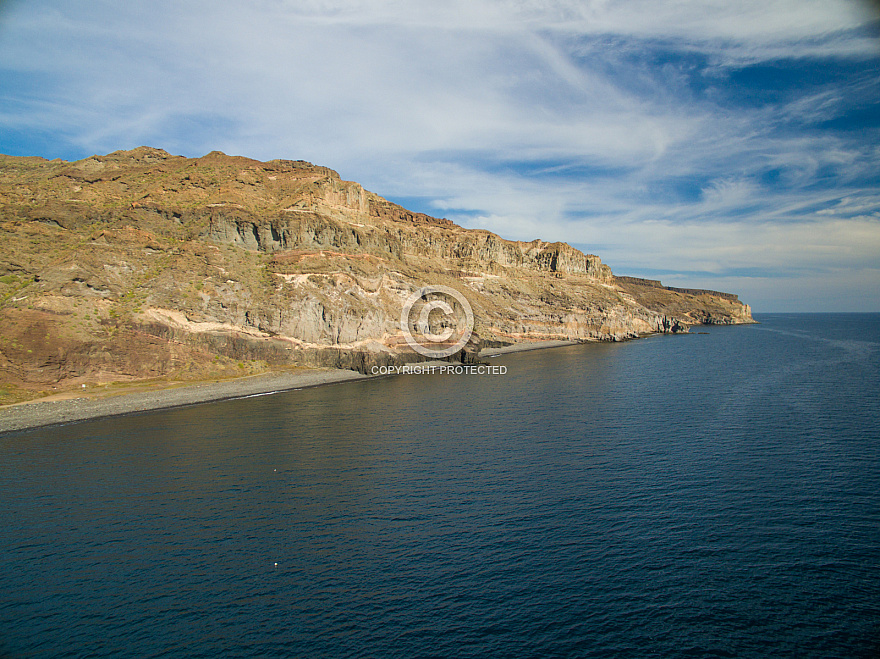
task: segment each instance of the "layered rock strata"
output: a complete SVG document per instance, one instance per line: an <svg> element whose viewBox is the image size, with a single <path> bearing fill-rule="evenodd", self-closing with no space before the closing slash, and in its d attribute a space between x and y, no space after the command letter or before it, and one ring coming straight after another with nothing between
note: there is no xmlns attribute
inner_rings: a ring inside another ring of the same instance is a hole
<svg viewBox="0 0 880 659"><path fill-rule="evenodd" d="M143 147L73 162L0 156L0 320L0 375L9 399L67 386L137 379L216 377L291 366L333 366L367 372L373 367L425 359L406 344L400 319L405 301L423 286L449 286L463 296L473 309L474 333L462 356L470 361L482 346L553 339L618 341L650 333L685 331L694 324L751 322L750 309L731 293L667 288L657 282L616 277L600 259L562 243L508 241L488 231L463 229L452 222L407 210L339 177L335 171L300 161L277 160L264 162L214 152L194 160Z"/></svg>

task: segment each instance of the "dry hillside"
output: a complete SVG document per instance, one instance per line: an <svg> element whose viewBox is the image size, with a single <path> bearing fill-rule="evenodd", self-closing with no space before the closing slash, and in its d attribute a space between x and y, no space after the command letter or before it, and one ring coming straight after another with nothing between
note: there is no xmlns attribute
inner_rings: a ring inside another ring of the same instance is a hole
<svg viewBox="0 0 880 659"><path fill-rule="evenodd" d="M657 282L615 277L600 259L561 243L507 241L490 232L463 229L451 222L408 211L340 177L335 171L300 161L257 161L215 152L194 160L143 147L72 162L0 155L0 404L70 388L155 379L163 381L214 378L296 366L333 366L364 371L377 364L393 364L424 359L406 346L399 323L404 300L423 285L448 285L463 294L474 311L475 333L460 358L471 359L480 347L546 339L621 340L653 332L684 331L693 324L751 322L750 309L731 294L666 288Z"/></svg>

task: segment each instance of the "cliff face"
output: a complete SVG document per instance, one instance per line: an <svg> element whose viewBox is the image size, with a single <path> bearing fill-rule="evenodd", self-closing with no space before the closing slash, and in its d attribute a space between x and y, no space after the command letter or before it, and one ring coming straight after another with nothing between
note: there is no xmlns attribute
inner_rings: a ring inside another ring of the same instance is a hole
<svg viewBox="0 0 880 659"><path fill-rule="evenodd" d="M261 162L214 152L193 160L144 147L72 163L0 156L0 232L0 377L9 400L58 387L131 379L215 377L289 365L327 365L366 371L372 366L424 359L407 346L400 320L405 301L422 286L447 286L461 294L473 308L474 334L463 352L467 360L482 346L549 339L620 340L652 332L684 331L692 324L752 322L749 309L731 294L666 288L656 282L615 277L601 260L562 243L507 241L487 231L466 230L449 221L409 211L340 178L335 171L300 161Z"/></svg>

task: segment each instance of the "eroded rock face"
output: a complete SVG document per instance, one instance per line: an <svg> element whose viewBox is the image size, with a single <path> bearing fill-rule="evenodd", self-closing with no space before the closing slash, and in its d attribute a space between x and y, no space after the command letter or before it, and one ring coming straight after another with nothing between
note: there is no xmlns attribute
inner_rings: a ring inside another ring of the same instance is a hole
<svg viewBox="0 0 880 659"><path fill-rule="evenodd" d="M372 366L420 360L403 341L400 314L407 297L425 285L444 285L459 291L473 308L476 337L468 347L470 360L480 346L549 339L622 340L654 332L685 332L690 325L752 322L749 307L727 293L666 288L658 282L615 277L597 256L585 254L564 243L509 241L489 232L463 229L450 221L408 211L342 178L332 170L301 161L258 161L214 152L196 160L144 147L72 163L0 156L0 204L3 247L0 254L0 379L30 389L89 380L228 375L282 365L327 365L366 371Z"/></svg>

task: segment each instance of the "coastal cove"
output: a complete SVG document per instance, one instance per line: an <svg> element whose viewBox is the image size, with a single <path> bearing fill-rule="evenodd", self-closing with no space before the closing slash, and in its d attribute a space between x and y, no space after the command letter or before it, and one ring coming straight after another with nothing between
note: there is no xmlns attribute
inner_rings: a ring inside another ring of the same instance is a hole
<svg viewBox="0 0 880 659"><path fill-rule="evenodd" d="M880 314L758 314L760 324L703 328L696 333L505 354L491 361L508 367L505 376L407 376L359 379L327 386L16 432L0 435L0 494L6 504L0 513L0 656L56 657L215 656L692 656L783 657L872 656L880 647L880 533L880 395L874 385L880 368Z"/></svg>

